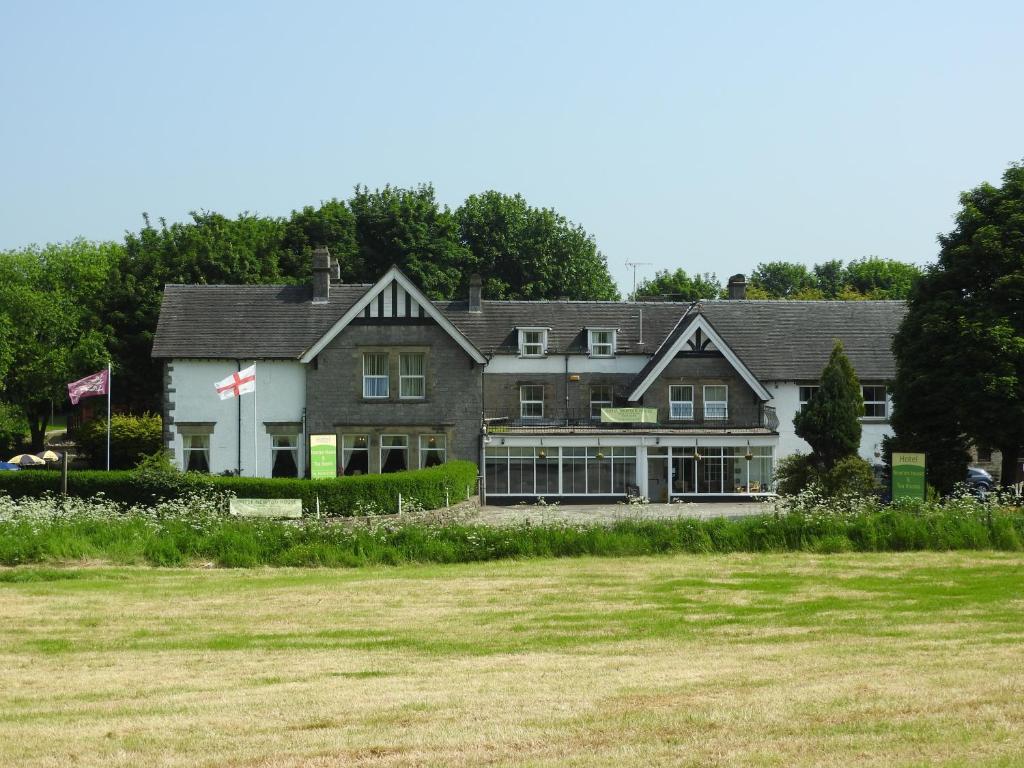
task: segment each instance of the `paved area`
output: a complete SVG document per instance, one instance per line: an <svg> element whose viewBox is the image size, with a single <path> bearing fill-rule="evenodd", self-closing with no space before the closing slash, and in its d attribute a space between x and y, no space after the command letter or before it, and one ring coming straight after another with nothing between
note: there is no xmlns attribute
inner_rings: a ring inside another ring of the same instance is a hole
<svg viewBox="0 0 1024 768"><path fill-rule="evenodd" d="M717 517L734 518L762 514L770 510L767 504L757 501L743 502L691 502L667 504L628 505L615 503L587 505L538 505L473 507L465 519L493 525L513 525L525 522L536 523L613 523L620 520L659 520L683 518L707 519Z"/></svg>

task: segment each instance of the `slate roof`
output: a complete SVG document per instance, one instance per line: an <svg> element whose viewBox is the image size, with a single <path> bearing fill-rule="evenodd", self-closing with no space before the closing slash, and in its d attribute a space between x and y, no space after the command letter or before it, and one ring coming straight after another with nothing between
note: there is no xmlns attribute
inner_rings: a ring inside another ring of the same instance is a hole
<svg viewBox="0 0 1024 768"><path fill-rule="evenodd" d="M816 380L828 358L835 338L840 338L861 379L892 379L895 371L890 342L906 309L904 303L895 301L834 302L830 301L711 301L696 305L664 302L484 301L481 313L469 313L466 300L434 303L483 354L516 353L516 326L549 327L549 353L580 353L586 350L586 328L617 328L617 354L653 354L676 328L686 312L702 312L758 380ZM166 285L152 355L157 358L299 359L371 286L333 283L328 304L312 304L310 286L270 286ZM640 336L640 314L643 318L643 345Z"/></svg>

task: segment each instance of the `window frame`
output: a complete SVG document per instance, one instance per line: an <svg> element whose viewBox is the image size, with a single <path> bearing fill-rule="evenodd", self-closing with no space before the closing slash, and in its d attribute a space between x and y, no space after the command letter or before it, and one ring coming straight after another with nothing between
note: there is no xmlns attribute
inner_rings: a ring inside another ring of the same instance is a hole
<svg viewBox="0 0 1024 768"><path fill-rule="evenodd" d="M399 399L404 400L424 400L426 397L426 352L403 352L399 354ZM419 374L409 374L403 373L404 363L411 358L419 358L421 365ZM402 391L407 381L416 381L418 380L420 385L421 394L406 394Z"/></svg>
<svg viewBox="0 0 1024 768"><path fill-rule="evenodd" d="M704 420L726 421L729 417L728 396L729 385L725 384L704 384L702 388L702 409ZM709 388L721 388L725 390L725 400L713 399L709 399L707 393ZM709 414L709 405L720 404L724 406L721 414Z"/></svg>
<svg viewBox="0 0 1024 768"><path fill-rule="evenodd" d="M418 465L420 469L426 468L425 458L428 452L439 453L441 458L441 464L447 463L447 435L440 433L433 433L429 434L421 434L418 438ZM435 444L432 448L429 443L431 439L435 440Z"/></svg>
<svg viewBox="0 0 1024 768"><path fill-rule="evenodd" d="M798 412L804 411L809 405L810 401L820 388L820 384L816 384L812 385L798 385ZM812 390L806 399L804 399L804 390Z"/></svg>
<svg viewBox="0 0 1024 768"><path fill-rule="evenodd" d="M541 384L524 384L519 386L520 402L520 419L540 419L544 418L544 404L545 386ZM540 409L540 414L529 414L525 413L526 405L535 405L539 403ZM523 397L527 389L536 390L540 390L540 399Z"/></svg>
<svg viewBox="0 0 1024 768"><path fill-rule="evenodd" d="M518 333L518 349L520 357L529 358L541 358L546 357L548 345L548 328L536 327L523 327L517 329ZM530 342L526 341L527 334L535 334L539 334L539 340L535 342ZM526 347L538 347L540 350L533 352L528 352Z"/></svg>
<svg viewBox="0 0 1024 768"><path fill-rule="evenodd" d="M617 344L617 329L611 328L590 328L588 331L588 352L591 357L604 358L610 358L615 356ZM609 334L609 340L606 342L595 342L595 334ZM598 352L595 348L599 346L602 347L607 347L608 352Z"/></svg>
<svg viewBox="0 0 1024 768"><path fill-rule="evenodd" d="M864 405L864 419L884 420L888 418L888 406L887 389L884 384L861 384L861 394ZM873 399L868 401L865 391L868 388L881 390L882 396L881 400ZM869 406L878 406L881 405L881 415L874 413L869 413Z"/></svg>
<svg viewBox="0 0 1024 768"><path fill-rule="evenodd" d="M183 471L188 471L211 474L211 432L188 432L182 434L182 463ZM205 456L206 469L190 469L190 454L197 453ZM197 448L192 446L192 441L198 437L205 442L205 445Z"/></svg>
<svg viewBox="0 0 1024 768"><path fill-rule="evenodd" d="M589 393L590 419L593 421L600 421L601 417L601 407L606 407L610 408L614 407L614 387L610 384L594 384L590 386ZM595 390L603 390L607 392L607 398L595 398ZM600 406L595 415L595 404Z"/></svg>
<svg viewBox="0 0 1024 768"><path fill-rule="evenodd" d="M390 355L386 352L378 352L364 351L362 354L362 395L364 399L377 400L385 400L390 398ZM375 373L367 373L367 363L369 358L383 358L385 374ZM369 394L367 385L371 381L380 381L384 380L384 394Z"/></svg>
<svg viewBox="0 0 1024 768"><path fill-rule="evenodd" d="M669 419L677 421L692 421L695 419L694 398L694 385L690 384L669 384ZM676 404L686 404L689 403L689 415L674 415L672 407ZM673 399L673 391L677 389L689 389L689 399Z"/></svg>
<svg viewBox="0 0 1024 768"><path fill-rule="evenodd" d="M411 467L409 459L410 457L410 442L408 434L394 433L380 434L378 448L378 459L379 457L378 470L378 474L385 474L384 469L385 464L384 455L385 448L390 451L399 450L404 451L405 461L405 469L395 471L408 471ZM385 440L388 438L401 438L405 440L404 445L400 446L389 445L385 447Z"/></svg>
<svg viewBox="0 0 1024 768"><path fill-rule="evenodd" d="M275 432L270 435L271 439L271 477L301 477L300 456L299 448L300 446L300 436L298 432ZM295 466L295 475L275 475L274 471L276 464L277 452L291 451L293 455L292 459ZM288 446L279 446L276 444L279 438L286 438L293 443Z"/></svg>
<svg viewBox="0 0 1024 768"><path fill-rule="evenodd" d="M370 474L369 451L370 453L370 435L367 433L343 433L341 443L341 462L342 476L354 476L349 473L352 455L358 452L365 454L366 460L366 470L365 474ZM359 439L364 440L364 445L360 447L356 444ZM352 439L352 448L347 448L347 441ZM348 450L348 455L346 458L346 450Z"/></svg>

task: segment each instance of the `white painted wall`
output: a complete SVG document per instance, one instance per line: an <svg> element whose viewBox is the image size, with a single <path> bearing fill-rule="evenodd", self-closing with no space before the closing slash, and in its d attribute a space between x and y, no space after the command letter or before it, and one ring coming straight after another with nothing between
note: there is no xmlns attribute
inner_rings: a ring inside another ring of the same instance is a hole
<svg viewBox="0 0 1024 768"><path fill-rule="evenodd" d="M779 433L778 454L779 458L798 452L806 454L810 452L810 446L801 438L796 435L792 420L799 409L799 382L772 381L764 383L773 398L767 405L775 407L779 422ZM888 421L866 419L862 421L862 435L859 456L872 463L880 463L881 459L875 456L876 451L881 453L881 442L884 436L892 435L893 431ZM887 410L891 412L892 404L887 395Z"/></svg>
<svg viewBox="0 0 1024 768"><path fill-rule="evenodd" d="M215 383L235 372L239 366L235 360L174 359L168 363L172 404L171 447L176 465L182 467L182 438L174 425L179 422L213 422L215 426L210 442L210 471L214 474L238 469L239 406L240 402L242 475L254 477L254 459L258 458L258 476L270 477L272 436L267 433L264 422L301 422L305 406L306 366L296 361L260 360L241 360L242 369L256 363L256 393L220 401L214 387ZM300 473L304 470L305 449L299 448Z"/></svg>

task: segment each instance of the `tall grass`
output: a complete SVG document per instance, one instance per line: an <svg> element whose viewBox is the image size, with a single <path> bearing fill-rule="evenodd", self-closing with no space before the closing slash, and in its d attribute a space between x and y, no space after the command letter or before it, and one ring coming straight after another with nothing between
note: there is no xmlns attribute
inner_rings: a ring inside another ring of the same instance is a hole
<svg viewBox="0 0 1024 768"><path fill-rule="evenodd" d="M1024 539L1024 513L1018 507L963 499L947 503L884 507L871 503L838 507L792 503L769 514L739 519L622 520L613 524L554 524L499 527L386 515L355 524L309 520L294 522L236 519L224 514L225 498L206 494L144 507L129 507L99 498L93 500L49 498L16 501L0 496L0 565L98 560L122 564L173 566L207 563L222 567L287 566L346 567L414 562L455 563L511 558L648 555L670 553L898 551L976 549L1021 550Z"/></svg>

